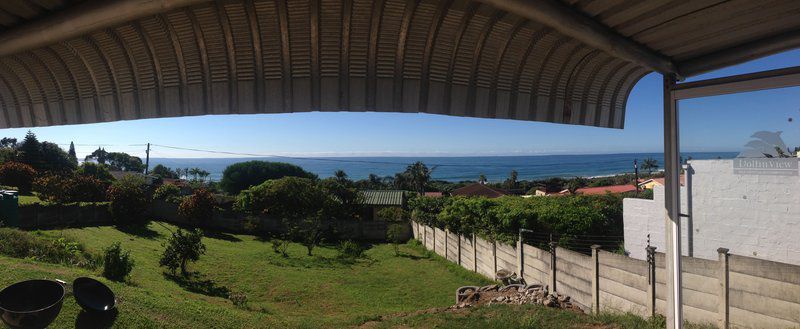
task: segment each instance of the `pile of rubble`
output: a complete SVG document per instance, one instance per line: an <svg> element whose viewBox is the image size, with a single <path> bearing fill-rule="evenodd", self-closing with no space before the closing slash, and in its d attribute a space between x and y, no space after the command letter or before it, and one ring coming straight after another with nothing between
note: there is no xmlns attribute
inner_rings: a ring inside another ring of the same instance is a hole
<svg viewBox="0 0 800 329"><path fill-rule="evenodd" d="M512 284L501 286L496 284L482 287L472 286L467 286L459 288L456 292L456 304L450 307L453 309L458 309L462 308L482 305L503 304L514 304L518 305L527 304L539 304L550 307L575 310L580 311L580 308L572 303L570 297L556 292L549 293L546 288L541 285L537 284L526 285L522 284Z"/></svg>

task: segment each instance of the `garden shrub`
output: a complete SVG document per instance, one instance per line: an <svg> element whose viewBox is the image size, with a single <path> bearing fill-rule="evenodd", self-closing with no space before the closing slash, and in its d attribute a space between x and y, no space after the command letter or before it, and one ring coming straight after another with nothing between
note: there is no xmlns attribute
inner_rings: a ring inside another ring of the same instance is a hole
<svg viewBox="0 0 800 329"><path fill-rule="evenodd" d="M187 270L187 263L199 260L200 256L205 254L206 248L202 241L203 234L199 229L189 230L185 231L181 229L177 229L165 244L165 250L159 263L163 267L167 267L171 274L175 274L177 269L181 269L181 275L185 277L189 274Z"/></svg>
<svg viewBox="0 0 800 329"><path fill-rule="evenodd" d="M409 201L413 219L422 224L449 230L454 233L469 235L473 233L488 239L509 242L515 242L520 228L532 230L540 236L553 235L556 241L562 246L588 250L588 246L583 243L587 235L598 236L622 236L622 197L615 195L591 196L573 196L520 198L516 197L503 197L495 199L456 197L438 201L431 198L419 197Z"/></svg>
<svg viewBox="0 0 800 329"><path fill-rule="evenodd" d="M33 191L37 193L40 199L47 201L60 203L71 202L101 202L105 200L107 184L93 177L76 175L72 176L48 175L44 175L35 179L33 185Z"/></svg>
<svg viewBox="0 0 800 329"><path fill-rule="evenodd" d="M361 245L351 240L347 240L341 242L338 249L339 253L339 258L352 260L360 258L363 256L364 250Z"/></svg>
<svg viewBox="0 0 800 329"><path fill-rule="evenodd" d="M147 222L143 215L146 209L148 202L145 194L143 178L135 175L127 175L115 181L114 181L107 191L107 198L110 203L109 208L110 212L114 219L119 224L130 224L135 223L139 224Z"/></svg>
<svg viewBox="0 0 800 329"><path fill-rule="evenodd" d="M90 162L83 162L76 172L78 175L92 177L104 182L109 183L114 179L106 165Z"/></svg>
<svg viewBox="0 0 800 329"><path fill-rule="evenodd" d="M169 202L177 203L181 201L181 190L178 186L171 184L163 184L156 188L153 194L153 200L163 200Z"/></svg>
<svg viewBox="0 0 800 329"><path fill-rule="evenodd" d="M400 207L387 207L379 210L376 215L379 220L390 221L405 221L409 219L409 215L407 211Z"/></svg>
<svg viewBox="0 0 800 329"><path fill-rule="evenodd" d="M228 298L234 305L235 306L239 308L247 308L247 295L243 293L237 292L230 292L228 296Z"/></svg>
<svg viewBox="0 0 800 329"><path fill-rule="evenodd" d="M65 198L65 189L64 178L56 175L42 175L33 180L32 191L38 194L39 198L44 201L55 202L62 202Z"/></svg>
<svg viewBox="0 0 800 329"><path fill-rule="evenodd" d="M214 211L216 205L216 201L213 194L204 189L198 189L190 196L183 199L178 209L178 214L183 217L199 225L204 225L211 221Z"/></svg>
<svg viewBox="0 0 800 329"><path fill-rule="evenodd" d="M257 161L249 161L232 164L224 170L222 178L220 182L220 187L226 192L231 195L236 195L241 191L250 187L258 185L268 180L279 179L285 177L299 177L311 179L317 179L316 175L306 171L298 166L286 163L279 162Z"/></svg>
<svg viewBox="0 0 800 329"><path fill-rule="evenodd" d="M285 239L278 238L274 238L272 239L271 240L271 244L272 250L276 253L280 254L284 257L288 257L287 250L290 242Z"/></svg>
<svg viewBox="0 0 800 329"><path fill-rule="evenodd" d="M100 202L105 201L107 186L107 184L100 180L93 177L76 175L65 181L66 186L65 190L65 194L67 198L66 202Z"/></svg>
<svg viewBox="0 0 800 329"><path fill-rule="evenodd" d="M0 184L15 187L18 189L19 193L25 195L30 194L34 178L36 175L36 170L29 165L18 162L7 162L0 165Z"/></svg>
<svg viewBox="0 0 800 329"><path fill-rule="evenodd" d="M99 261L97 257L86 251L84 247L81 243L65 237L51 238L20 230L11 228L0 228L0 254L11 257L29 259L45 262L94 269Z"/></svg>
<svg viewBox="0 0 800 329"><path fill-rule="evenodd" d="M396 256L400 256L399 245L403 242L404 234L403 226L396 224L392 225L389 225L387 229L387 241L391 243L393 247Z"/></svg>
<svg viewBox="0 0 800 329"><path fill-rule="evenodd" d="M120 243L116 242L104 250L104 261L103 276L114 281L124 281L134 267L134 262L131 258L129 252L122 249Z"/></svg>

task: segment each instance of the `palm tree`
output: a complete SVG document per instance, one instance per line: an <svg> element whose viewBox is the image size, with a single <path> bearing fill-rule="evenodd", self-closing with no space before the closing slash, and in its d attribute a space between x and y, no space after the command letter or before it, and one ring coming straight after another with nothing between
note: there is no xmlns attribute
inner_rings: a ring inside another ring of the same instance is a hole
<svg viewBox="0 0 800 329"><path fill-rule="evenodd" d="M431 170L422 162L418 161L418 162L408 166L403 174L410 184L413 189L420 194L424 194L425 188L430 180L431 176Z"/></svg>
<svg viewBox="0 0 800 329"><path fill-rule="evenodd" d="M514 189L518 186L517 185L518 174L516 170L512 170L510 173L508 178L505 183L505 187L508 189Z"/></svg>
<svg viewBox="0 0 800 329"><path fill-rule="evenodd" d="M658 161L652 158L648 157L643 162L641 168L648 171L648 174L652 174L652 171L657 169L659 166Z"/></svg>
<svg viewBox="0 0 800 329"><path fill-rule="evenodd" d="M478 180L480 184L485 184L487 181L487 179L485 175L481 173L479 176L479 180Z"/></svg>

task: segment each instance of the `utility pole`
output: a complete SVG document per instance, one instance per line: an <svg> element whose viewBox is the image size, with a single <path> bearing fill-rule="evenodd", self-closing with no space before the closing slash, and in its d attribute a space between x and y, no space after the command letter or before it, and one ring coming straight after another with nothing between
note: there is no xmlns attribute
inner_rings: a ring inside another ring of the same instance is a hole
<svg viewBox="0 0 800 329"><path fill-rule="evenodd" d="M149 167L150 149L150 143L147 143L146 156L146 161L145 165L146 165L145 170L145 174L146 176L149 172Z"/></svg>
<svg viewBox="0 0 800 329"><path fill-rule="evenodd" d="M637 159L634 159L633 163L634 167L634 171L635 177L634 185L636 188L636 195L638 195L639 189L639 185L638 179L639 181L638 174L638 163Z"/></svg>

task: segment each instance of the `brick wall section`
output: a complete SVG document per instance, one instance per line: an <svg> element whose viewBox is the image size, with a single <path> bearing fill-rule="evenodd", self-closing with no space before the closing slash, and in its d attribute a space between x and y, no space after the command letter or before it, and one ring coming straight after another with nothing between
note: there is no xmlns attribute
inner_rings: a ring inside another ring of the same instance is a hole
<svg viewBox="0 0 800 329"><path fill-rule="evenodd" d="M597 249L590 256L558 247L555 251L555 264L552 264L552 253L526 244L519 247L471 236L460 236L412 222L414 238L422 242L432 251L434 231L438 232L435 252L469 270L475 271L494 280L495 268L517 272L521 265L526 282L550 285L552 272L556 275L556 291L569 295L585 311L629 312L647 317L654 313L665 314L666 279L664 254L655 251L645 252L647 261ZM727 250L719 249L716 260L683 257L683 275L684 317L689 322L715 325L722 328L800 328L800 266L729 254Z"/></svg>

